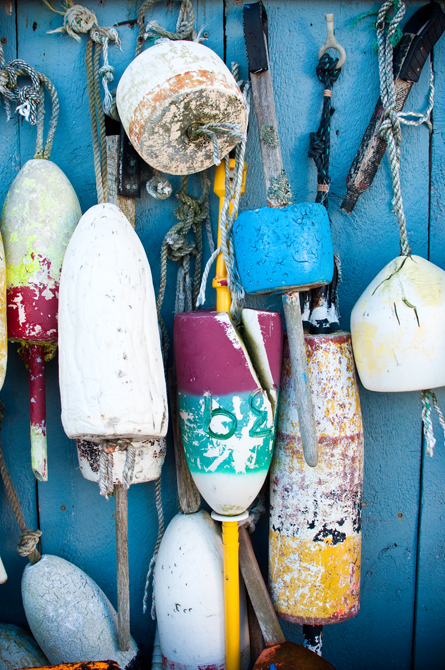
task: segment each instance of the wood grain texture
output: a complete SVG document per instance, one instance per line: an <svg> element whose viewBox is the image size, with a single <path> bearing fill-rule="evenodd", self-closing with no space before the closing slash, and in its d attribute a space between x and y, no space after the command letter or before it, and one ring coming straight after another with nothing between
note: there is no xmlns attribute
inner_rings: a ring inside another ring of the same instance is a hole
<svg viewBox="0 0 445 670"><path fill-rule="evenodd" d="M421 470L421 434L419 393L381 394L360 390L365 434L365 455L361 610L356 619L324 628L324 656L339 670L411 670L414 624L416 633L415 669L440 665L444 636L443 588L444 572L443 484L445 463L439 427L435 425L438 440L434 459L427 458ZM316 169L307 155L310 133L318 128L322 105L322 86L315 74L318 50L326 38L325 13L333 11L338 41L346 47L348 59L334 90L335 113L332 120L330 213L335 250L342 256L343 276L340 292L341 326L347 330L352 306L376 274L399 252L396 217L390 212L391 182L387 156L383 160L371 188L361 196L350 217L338 209L346 190L345 179L379 95L377 57L371 47L374 37L367 18L349 30L355 16L379 6L379 1L266 0L270 34L270 60L283 161L296 203L316 199ZM38 487L43 550L67 558L89 573L116 606L114 526L114 505L99 496L97 484L84 480L78 468L75 444L67 439L61 426L56 359L47 364L47 409L50 480ZM65 172L77 192L83 211L95 203L95 184L85 76L85 37L80 44L66 35L47 35L63 21L42 3L17 0L18 55L53 79L60 97L60 118L51 159ZM431 235L428 231L429 185L429 140L427 128L402 128L402 185L412 253L427 257L429 243L431 261L445 268L445 234L443 224L445 173L444 38L435 46L436 104L432 159ZM2 435L5 455L30 527L37 527L36 485L30 469L26 370L16 354L17 345L10 345L8 368L2 397L7 409ZM150 657L155 624L140 612L146 572L156 540L157 524L153 482L129 490L129 547L131 579L131 629L145 656ZM242 27L242 3L234 0L194 0L197 26L209 32L207 44L229 63L239 60L243 79L248 77ZM0 552L10 579L0 587L0 619L26 626L20 598L20 576L27 561L17 555L18 528L0 487ZM159 287L159 256L162 240L175 221L176 198L156 202L145 193L137 204L136 228L149 258L156 292ZM34 155L35 129L20 121L5 122L4 108L0 109L2 139L0 193L3 199L21 164ZM246 195L241 199L241 211L266 205L255 114L251 118L246 160L248 166ZM102 26L135 19L139 2L110 0L93 8ZM110 46L109 61L116 67L114 87L132 56L137 34L129 24L118 27L123 51ZM166 523L177 511L177 498L173 451L170 443L162 477ZM16 16L0 5L0 37L7 36L6 59L16 57ZM179 2L159 1L147 16L174 30ZM419 82L413 86L405 109L426 109L429 67L425 67ZM162 314L168 329L172 332L176 271L169 262L166 293ZM252 540L264 575L267 563L267 519L261 519ZM255 297L248 302L262 308L280 309L280 297ZM284 622L283 631L288 640L301 641L301 628ZM216 232L218 199L211 195L212 223ZM407 3L407 20L424 2L412 0ZM199 178L192 177L189 188L193 194L200 194ZM206 307L215 304L209 280ZM172 177L174 191L179 190L180 178ZM419 510L421 481L423 486L421 516ZM444 392L438 392L439 401L445 406Z"/></svg>

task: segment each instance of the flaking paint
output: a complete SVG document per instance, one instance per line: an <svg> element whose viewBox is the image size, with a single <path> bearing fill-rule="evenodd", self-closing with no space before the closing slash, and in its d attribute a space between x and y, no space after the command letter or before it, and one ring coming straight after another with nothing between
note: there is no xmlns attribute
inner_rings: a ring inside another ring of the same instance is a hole
<svg viewBox="0 0 445 670"><path fill-rule="evenodd" d="M348 619L358 613L360 582L361 513L363 466L363 430L357 384L349 334L341 332L328 335L305 336L319 449L318 465L312 469L305 463L301 443L288 347L285 342L275 451L271 468L271 501L269 547L269 579L272 599L279 616L297 623L326 624Z"/></svg>

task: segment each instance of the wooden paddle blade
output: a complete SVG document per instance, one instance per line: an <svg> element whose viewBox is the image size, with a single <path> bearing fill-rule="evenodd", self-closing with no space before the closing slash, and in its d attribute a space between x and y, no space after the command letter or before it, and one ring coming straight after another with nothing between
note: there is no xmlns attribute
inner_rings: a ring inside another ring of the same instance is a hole
<svg viewBox="0 0 445 670"><path fill-rule="evenodd" d="M277 670L335 670L334 666L313 652L303 647L292 642L284 642L284 643L265 649L258 658L254 666L253 670L269 670L271 665L274 664Z"/></svg>

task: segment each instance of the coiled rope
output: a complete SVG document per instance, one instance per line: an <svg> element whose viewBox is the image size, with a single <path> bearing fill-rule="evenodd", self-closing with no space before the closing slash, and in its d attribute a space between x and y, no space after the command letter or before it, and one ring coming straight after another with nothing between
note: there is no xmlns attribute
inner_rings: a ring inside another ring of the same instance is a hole
<svg viewBox="0 0 445 670"><path fill-rule="evenodd" d="M17 550L22 557L27 556L31 564L37 563L41 557L40 553L36 548L42 534L41 530L31 530L27 528L24 518L19 500L7 468L4 456L1 440L0 438L0 472L7 495L19 526L22 531ZM5 416L5 407L0 399L0 432Z"/></svg>
<svg viewBox="0 0 445 670"><path fill-rule="evenodd" d="M405 216L401 191L400 174L401 124L418 126L425 122L431 132L431 114L434 102L434 82L432 66L430 59L430 84L427 111L423 114L415 112L396 112L396 98L395 83L393 71L393 54L395 37L399 24L405 13L406 7L402 0L388 0L381 5L376 24L379 63L381 100L384 110L380 133L382 138L387 142L387 150L389 156L394 197L392 203L392 208L396 215L399 227L401 255L406 256L412 254L408 241ZM445 437L445 422L434 392L430 390L423 390L421 394L423 431L426 445L426 453L432 456L436 442L431 417L433 407L436 411ZM393 7L395 14L389 25L385 38L385 29L388 19L387 15Z"/></svg>

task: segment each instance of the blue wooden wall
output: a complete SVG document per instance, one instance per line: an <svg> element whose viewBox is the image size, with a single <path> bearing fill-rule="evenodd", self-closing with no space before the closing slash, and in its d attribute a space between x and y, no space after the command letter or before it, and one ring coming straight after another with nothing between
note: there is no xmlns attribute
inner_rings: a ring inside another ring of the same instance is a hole
<svg viewBox="0 0 445 670"><path fill-rule="evenodd" d="M361 612L354 620L324 628L324 656L339 669L444 668L445 616L444 587L445 569L444 494L445 450L436 424L437 446L433 459L423 455L420 393L392 394L371 393L361 388L365 441ZM385 158L371 189L361 197L351 216L340 211L346 176L379 92L377 60L369 17L352 27L353 19L363 12L380 7L376 0L266 0L270 32L270 56L284 161L296 202L315 199L316 170L307 156L310 132L317 128L322 102L322 87L315 75L317 52L326 35L324 13L334 11L337 38L347 50L348 59L334 91L335 114L332 127L330 215L335 249L342 258L343 280L340 289L341 325L348 330L350 311L363 290L383 266L399 253L397 223L389 208L392 196L388 162ZM7 378L1 394L7 413L2 432L5 455L30 528L42 529L42 551L63 556L87 572L116 604L115 570L114 503L103 500L96 484L84 480L79 472L74 441L67 440L61 425L56 358L47 367L49 482L37 483L31 474L29 450L29 418L27 374L14 345L10 345ZM64 170L78 194L83 212L96 202L85 74L85 38L79 43L65 35L50 35L46 32L61 25L61 16L51 12L41 0L4 0L0 5L0 32L6 60L20 57L51 78L60 96L60 120L51 158ZM411 250L445 268L444 198L445 171L445 37L434 50L436 98L433 135L425 128L403 127L402 184ZM132 632L147 657L151 651L155 623L141 612L145 576L158 532L153 483L132 486L129 493L129 536ZM247 77L241 18L242 3L234 0L194 0L198 27L205 25L209 38L207 44L229 63L238 60L243 78ZM0 620L26 626L20 593L20 576L27 562L14 550L20 534L0 483L0 552L10 578L0 589ZM0 198L2 202L13 177L34 152L35 130L21 120L6 122L5 111L0 108ZM145 194L137 204L137 229L151 264L156 291L159 285L159 255L162 238L174 222L175 199L156 203ZM265 205L256 123L252 118L247 151L248 183L241 210ZM101 26L135 19L139 3L134 0L86 0L85 4L97 14ZM110 62L116 66L116 82L133 57L137 31L128 24L118 28L123 51L110 47ZM170 444L162 477L164 512L168 521L177 511L174 459ZM150 13L163 25L174 30L179 3L162 0ZM429 70L427 66L409 98L407 109L426 109ZM253 539L264 572L267 564L267 519L261 521ZM173 329L174 271L171 267L163 314L168 329ZM284 622L283 629L288 639L301 642L301 628ZM212 194L212 221L216 229L217 200ZM408 2L407 18L424 3ZM276 299L262 299L261 306L277 307ZM438 390L439 401L445 409L445 392ZM199 180L192 178L191 189L198 193ZM171 179L177 191L179 178Z"/></svg>

